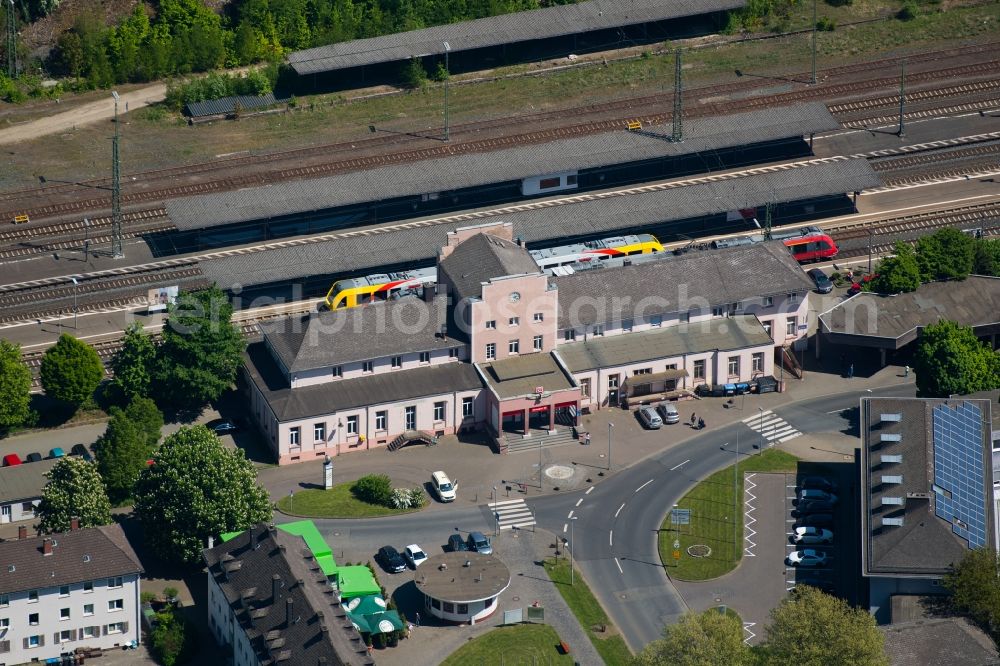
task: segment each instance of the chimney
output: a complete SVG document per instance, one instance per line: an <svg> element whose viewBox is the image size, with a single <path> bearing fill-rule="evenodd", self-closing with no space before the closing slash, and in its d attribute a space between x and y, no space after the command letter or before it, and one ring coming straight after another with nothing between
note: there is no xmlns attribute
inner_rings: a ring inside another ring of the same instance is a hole
<svg viewBox="0 0 1000 666"><path fill-rule="evenodd" d="M327 666L328 661L327 661L326 657L319 657L318 660L318 666Z"/></svg>
<svg viewBox="0 0 1000 666"><path fill-rule="evenodd" d="M523 238L521 236L517 236L515 240L517 245L520 247L524 246Z"/></svg>
<svg viewBox="0 0 1000 666"><path fill-rule="evenodd" d="M207 543L208 549L210 549L214 548L214 536L210 535L209 535L207 539Z"/></svg>
<svg viewBox="0 0 1000 666"><path fill-rule="evenodd" d="M72 517L70 521L70 531L75 531L79 529L79 518L77 517Z"/></svg>
<svg viewBox="0 0 1000 666"><path fill-rule="evenodd" d="M18 540L22 540L27 538L27 526L22 525L18 527Z"/></svg>
<svg viewBox="0 0 1000 666"><path fill-rule="evenodd" d="M285 607L286 609L285 613L286 617L285 623L286 627L290 627L292 622L293 600L290 596L286 601Z"/></svg>
<svg viewBox="0 0 1000 666"><path fill-rule="evenodd" d="M279 574L272 574L272 604L277 602L281 585L281 580Z"/></svg>
<svg viewBox="0 0 1000 666"><path fill-rule="evenodd" d="M432 303L436 296L436 288L434 284L428 284L423 287L423 299L425 302Z"/></svg>
<svg viewBox="0 0 1000 666"><path fill-rule="evenodd" d="M52 541L48 538L43 539L42 550L43 556L49 556L53 553L52 546Z"/></svg>

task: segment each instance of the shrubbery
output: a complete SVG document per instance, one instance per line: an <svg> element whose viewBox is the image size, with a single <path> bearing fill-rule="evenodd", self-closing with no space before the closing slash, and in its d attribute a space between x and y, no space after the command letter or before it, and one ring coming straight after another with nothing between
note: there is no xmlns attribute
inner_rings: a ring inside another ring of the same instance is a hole
<svg viewBox="0 0 1000 666"><path fill-rule="evenodd" d="M188 631L187 623L173 605L155 615L155 626L150 634L150 641L153 657L164 666L172 666L185 663L196 653L196 642L194 632Z"/></svg>
<svg viewBox="0 0 1000 666"><path fill-rule="evenodd" d="M264 95L273 91L274 82L277 76L277 66L265 69L257 69L248 71L245 76L233 75L225 73L211 73L206 76L193 79L187 79L169 83L166 99L167 106L179 110L188 103L210 100L239 95L252 96Z"/></svg>
<svg viewBox="0 0 1000 666"><path fill-rule="evenodd" d="M417 508L423 505L425 497L424 492L418 488L397 488L392 491L390 503L391 508L398 509Z"/></svg>
<svg viewBox="0 0 1000 666"><path fill-rule="evenodd" d="M360 500L374 505L383 506L392 506L393 491L390 478L386 475L382 474L369 474L359 479L351 488L351 492Z"/></svg>

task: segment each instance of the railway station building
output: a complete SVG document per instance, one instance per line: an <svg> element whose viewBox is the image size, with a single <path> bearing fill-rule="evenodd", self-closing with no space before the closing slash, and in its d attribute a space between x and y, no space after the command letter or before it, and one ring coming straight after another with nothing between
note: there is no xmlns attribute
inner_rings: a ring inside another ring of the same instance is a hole
<svg viewBox="0 0 1000 666"><path fill-rule="evenodd" d="M416 296L280 320L263 325L263 340L248 347L241 384L248 394L250 411L282 465L374 447L395 447L411 441L433 442L437 437L467 429L486 430L499 452L515 441L558 432L577 424L581 410L629 405L688 397L698 384L741 382L773 374L776 351L804 335L806 296L812 285L780 241L669 258L628 266L600 268L555 278L542 272L507 223L459 229L450 233L438 259L438 283Z"/></svg>

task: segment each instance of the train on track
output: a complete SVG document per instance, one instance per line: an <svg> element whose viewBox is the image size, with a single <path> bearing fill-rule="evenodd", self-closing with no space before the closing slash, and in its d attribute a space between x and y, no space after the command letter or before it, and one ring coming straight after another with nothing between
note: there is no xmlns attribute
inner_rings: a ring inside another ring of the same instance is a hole
<svg viewBox="0 0 1000 666"><path fill-rule="evenodd" d="M425 286L437 282L437 270L433 267L399 272L375 274L337 281L330 287L325 300L325 307L332 310L353 307L362 304L416 294ZM548 271L572 265L583 265L592 262L637 255L664 253L663 245L651 234L639 234L614 237L574 244L530 251L531 255L542 270Z"/></svg>

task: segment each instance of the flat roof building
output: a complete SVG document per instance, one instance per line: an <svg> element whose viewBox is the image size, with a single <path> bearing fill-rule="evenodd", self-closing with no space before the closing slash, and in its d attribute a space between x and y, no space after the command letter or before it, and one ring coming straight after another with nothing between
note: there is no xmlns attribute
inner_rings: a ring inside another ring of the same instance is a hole
<svg viewBox="0 0 1000 666"><path fill-rule="evenodd" d="M414 584L424 597L424 607L431 615L450 622L474 624L492 615L498 607L498 596L510 586L511 575L507 566L494 556L472 551L446 552L429 558L413 573Z"/></svg>

